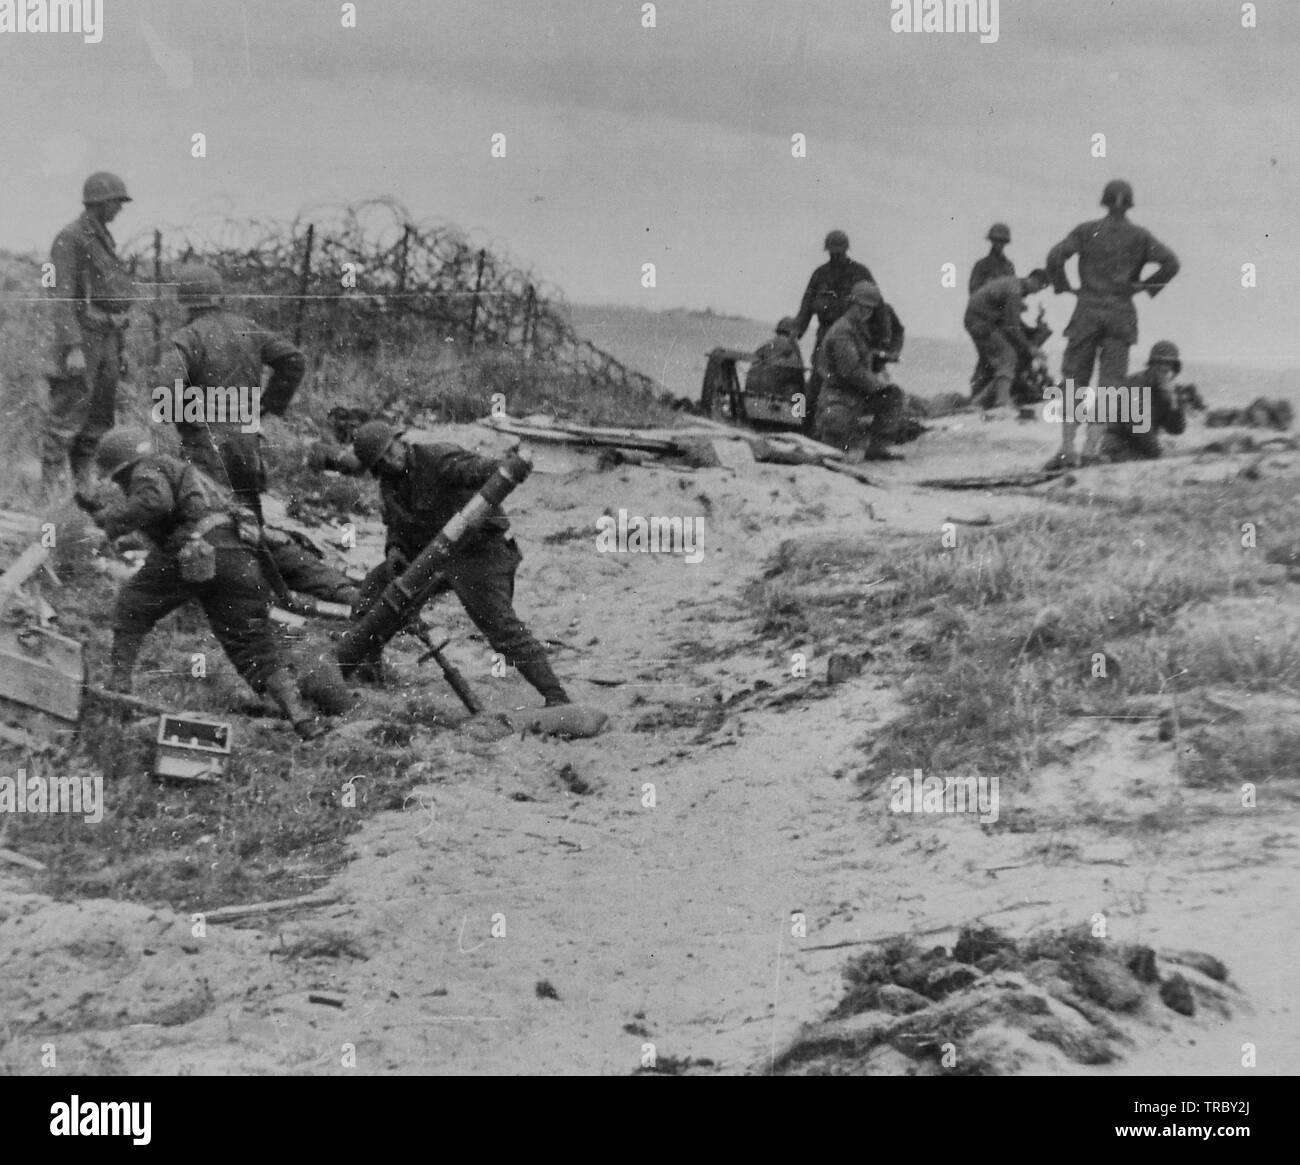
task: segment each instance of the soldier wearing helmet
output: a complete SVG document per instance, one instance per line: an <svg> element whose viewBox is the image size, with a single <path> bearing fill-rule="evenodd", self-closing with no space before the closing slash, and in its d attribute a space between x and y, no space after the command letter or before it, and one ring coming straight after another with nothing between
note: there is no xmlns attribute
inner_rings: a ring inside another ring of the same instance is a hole
<svg viewBox="0 0 1300 1165"><path fill-rule="evenodd" d="M1080 224L1048 253L1047 267L1055 292L1077 294L1076 307L1065 333L1068 342L1062 363L1062 378L1073 381L1077 391L1092 383L1107 387L1126 385L1130 346L1138 340L1137 314L1132 298L1143 290L1153 297L1177 274L1180 265L1176 255L1149 232L1126 218L1134 202L1132 186L1124 180L1114 180L1105 186L1101 202L1108 212L1104 218ZM1076 425L1068 416L1063 423L1061 451L1048 463L1051 469L1075 461ZM1065 267L1066 261L1077 254L1080 288L1072 288ZM1152 263L1158 267L1146 276L1144 270ZM1099 367L1097 382L1093 380L1094 364Z"/></svg>
<svg viewBox="0 0 1300 1165"><path fill-rule="evenodd" d="M991 245L989 253L976 262L972 270L969 282L969 294L973 295L985 284L997 278L1015 275L1014 263L1004 253L1006 245L1011 241L1011 231L1005 223L994 223L986 236Z"/></svg>
<svg viewBox="0 0 1300 1165"><path fill-rule="evenodd" d="M1125 379L1130 401L1130 420L1113 419L1106 424L1097 447L1096 460L1117 462L1160 458L1163 452L1158 437L1161 430L1175 436L1184 432L1187 420L1173 383L1182 368L1179 350L1173 342L1162 340L1152 346L1145 369Z"/></svg>
<svg viewBox="0 0 1300 1165"><path fill-rule="evenodd" d="M306 358L291 342L248 318L224 309L220 276L208 266L187 263L175 272L178 300L187 313L187 323L170 337L172 347L159 365L164 385L179 380L186 387L260 390L260 414L283 417L306 372ZM261 431L245 432L239 418L211 416L198 423L175 418L184 455L234 492L236 499L261 518L261 494L266 488ZM264 365L272 370L270 378L262 390Z"/></svg>
<svg viewBox="0 0 1300 1165"><path fill-rule="evenodd" d="M1045 270L1037 269L1024 279L1006 275L984 284L970 297L964 319L964 326L976 346L981 367L988 370L987 382L981 386L977 401L986 409L1008 406L1012 403L1012 390L1018 362L1018 354L1030 355L1031 347L1021 318L1025 309L1024 297L1042 291L1049 283Z"/></svg>
<svg viewBox="0 0 1300 1165"><path fill-rule="evenodd" d="M874 316L887 308L878 287L872 281L860 281L850 290L846 309L828 331L815 359L819 361L824 386L814 436L819 440L845 450L862 449L864 458L873 460L896 459L884 446L896 435L903 415L903 392L886 377L878 364L876 336L871 325ZM873 419L863 428L868 414Z"/></svg>
<svg viewBox="0 0 1300 1165"><path fill-rule="evenodd" d="M832 230L825 236L824 247L830 256L827 262L815 269L806 288L798 313L794 318L796 338L802 339L814 317L819 321L813 356L813 373L807 388L806 425L810 430L814 423L818 396L822 382L817 370L817 354L830 328L844 313L848 305L849 294L854 285L861 282L875 283L874 276L865 265L849 258L849 238L843 230Z"/></svg>
<svg viewBox="0 0 1300 1165"><path fill-rule="evenodd" d="M171 336L172 348L160 364L164 379L187 386L215 386L227 389L261 388L264 365L272 373L259 398L261 414L283 416L306 373L305 355L283 336L267 331L247 317L225 310L222 303L223 287L219 273L202 264L185 264L174 273L178 301L187 313L187 323ZM238 418L227 415L227 419L209 418L197 423L174 417L184 457L230 489L236 502L254 514L272 570L289 589L333 602L353 603L358 591L346 578L288 532L265 528L261 497L267 486L262 431L245 432Z"/></svg>
<svg viewBox="0 0 1300 1165"><path fill-rule="evenodd" d="M53 306L49 412L42 453L43 479L52 488L69 467L77 487L88 486L91 463L98 441L115 423L118 381L128 373L124 343L133 286L108 228L130 197L120 177L101 171L86 179L83 189L83 214L59 232L50 251L54 282L47 290Z"/></svg>
<svg viewBox="0 0 1300 1165"><path fill-rule="evenodd" d="M353 450L360 467L378 478L386 531L386 557L366 578L354 617L360 618L433 540L442 529L497 472L498 462L451 444L414 442L408 434L383 421L368 421L353 436ZM509 521L497 505L468 544L458 545L454 559L433 594L455 593L471 620L496 651L544 697L548 706L569 703L569 698L550 665L545 651L517 616L513 606L515 575L522 558L514 539L508 536ZM357 674L366 681L383 681L384 671L379 653L362 662Z"/></svg>
<svg viewBox="0 0 1300 1165"><path fill-rule="evenodd" d="M155 454L149 432L119 427L104 435L94 458L102 475L122 491L78 489L74 498L111 540L139 530L153 544L142 568L123 585L117 598L112 621L111 688L130 693L135 663L145 637L157 622L192 598L202 606L212 630L234 666L255 691L269 695L303 738L318 736L322 728L299 698L293 679L281 659L269 625L270 595L253 551L241 541L228 493L194 466L178 458Z"/></svg>

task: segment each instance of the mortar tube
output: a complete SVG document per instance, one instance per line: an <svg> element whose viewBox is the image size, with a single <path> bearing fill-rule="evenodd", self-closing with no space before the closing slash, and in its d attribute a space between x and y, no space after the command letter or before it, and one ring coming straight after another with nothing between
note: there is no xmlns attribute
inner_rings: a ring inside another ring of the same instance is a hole
<svg viewBox="0 0 1300 1165"><path fill-rule="evenodd" d="M499 466L495 474L445 526L414 560L403 574L392 581L373 605L340 640L335 655L345 677L364 660L379 651L417 615L437 584L439 575L446 571L451 557L462 543L479 528L492 512L531 472L531 463L519 452L509 455Z"/></svg>

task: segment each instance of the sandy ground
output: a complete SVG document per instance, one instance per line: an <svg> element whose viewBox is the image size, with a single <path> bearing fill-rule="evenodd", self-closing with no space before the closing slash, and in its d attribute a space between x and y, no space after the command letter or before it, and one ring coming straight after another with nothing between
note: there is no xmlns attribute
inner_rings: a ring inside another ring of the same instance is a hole
<svg viewBox="0 0 1300 1165"><path fill-rule="evenodd" d="M519 612L540 637L561 642L553 660L577 700L606 709L612 722L599 738L569 743L516 734L493 742L463 730L424 735L406 810L374 816L354 838L354 861L323 888L341 901L296 917L208 927L203 938L177 913L102 900L63 905L26 891L20 871L0 869L0 1012L24 1033L0 1045L7 1072L250 1073L634 1073L652 1053L661 1069L761 1074L784 1043L839 999L843 963L868 940L903 931L950 945L960 924L979 918L1017 935L1106 915L1114 939L1210 951L1226 961L1243 1002L1231 1019L1150 1015L1124 1061L1071 1072L1234 1075L1246 1041L1258 1045L1259 1073L1300 1071L1300 1027L1291 995L1300 925L1291 905L1300 828L1295 800L1265 799L1254 813L1237 812L1234 792L1186 790L1148 724L1102 730L1087 722L1059 726L1075 743L1072 764L1002 792L1002 828L984 828L971 818L895 818L884 793L854 782L873 731L899 712L898 694L873 672L825 686L826 659L812 658L806 680L759 638L738 596L782 539L803 535L939 533L943 521L1001 521L1049 506L1040 493L952 493L915 487L925 477L1037 468L1054 444L1046 427L964 418L921 438L902 463L865 467L888 488L876 488L815 468L765 465L678 473L660 466L599 471L586 452L540 450L536 474L507 505L525 558L516 591ZM623 507L633 514L704 515L703 560L594 552L595 517ZM458 637L451 651L495 710L512 714L539 701L518 678L487 679L488 652L453 603L436 612ZM283 958L302 940L351 938L365 957ZM1183 827L1154 833L1139 828L1142 814L1177 808ZM461 427L453 438L497 450L497 436ZM438 679L420 679L452 712L457 705ZM1048 1050L1024 1071L1062 1070ZM1224 460L1178 472L1231 474ZM44 1044L56 1045L57 1066L42 1066ZM1296 587L1282 586L1277 600L1295 604Z"/></svg>

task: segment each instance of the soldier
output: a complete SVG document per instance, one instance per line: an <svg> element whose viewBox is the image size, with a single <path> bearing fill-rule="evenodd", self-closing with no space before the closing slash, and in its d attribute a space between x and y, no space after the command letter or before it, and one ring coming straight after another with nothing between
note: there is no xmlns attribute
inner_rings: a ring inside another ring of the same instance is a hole
<svg viewBox="0 0 1300 1165"><path fill-rule="evenodd" d="M1134 204L1132 187L1126 181L1116 180L1106 185L1101 202L1109 211L1104 218L1079 225L1048 254L1047 269L1056 293L1070 292L1079 296L1065 335L1069 341L1062 361L1062 377L1073 381L1077 392L1092 382L1094 363L1099 363L1099 385L1120 386L1126 381L1130 346L1138 339L1137 318L1132 298L1143 289L1153 298L1180 270L1176 255L1149 232L1127 220L1127 212ZM1061 450L1046 466L1051 469L1075 462L1076 424L1072 416L1064 418ZM1066 260L1078 254L1080 289L1071 288L1065 268ZM1159 268L1144 280L1142 273L1147 264L1157 264Z"/></svg>
<svg viewBox="0 0 1300 1165"><path fill-rule="evenodd" d="M497 471L498 463L451 444L409 444L398 429L382 421L369 421L357 430L352 447L359 464L379 479L386 531L386 558L365 579L357 615L363 614L439 533L443 527ZM513 608L514 579L522 557L513 538L507 537L508 519L497 507L481 528L456 555L434 595L453 590L470 618L491 644L545 699L547 707L571 702L551 668L545 651L518 618ZM362 678L382 679L382 664L377 656L357 669Z"/></svg>
<svg viewBox="0 0 1300 1165"><path fill-rule="evenodd" d="M1002 276L984 284L970 298L963 323L976 347L981 364L988 369L988 380L979 402L986 410L1011 404L1019 353L1032 353L1021 317L1025 309L1024 297L1042 291L1049 282L1046 271L1037 268L1028 277Z"/></svg>
<svg viewBox="0 0 1300 1165"><path fill-rule="evenodd" d="M74 499L112 539L139 530L154 544L143 566L120 590L114 611L110 686L129 693L136 659L144 638L158 621L192 598L202 606L212 630L234 666L256 692L268 694L304 740L318 736L324 729L300 701L292 677L280 659L269 621L270 597L253 550L246 545L219 485L184 460L155 453L148 433L125 428L113 430L102 439L94 461L102 474L126 495L113 500L79 490Z"/></svg>
<svg viewBox="0 0 1300 1165"><path fill-rule="evenodd" d="M796 337L797 327L795 319L787 316L782 318L776 326L774 336L757 349L754 356L754 363L796 369L802 372L804 365L801 351Z"/></svg>
<svg viewBox="0 0 1300 1165"><path fill-rule="evenodd" d="M117 384L129 372L123 345L133 287L108 228L130 197L122 180L112 173L98 172L86 179L83 189L83 214L57 234L50 253L55 282L48 292L55 302L51 359L49 414L42 454L43 479L47 487L55 486L68 466L76 488L89 488L91 463L99 440L115 424Z"/></svg>
<svg viewBox="0 0 1300 1165"><path fill-rule="evenodd" d="M986 236L991 245L989 253L976 262L971 273L969 283L969 294L973 295L980 287L996 278L1016 275L1014 264L1004 253L1005 247L1012 240L1009 228L1005 223L994 223Z"/></svg>
<svg viewBox="0 0 1300 1165"><path fill-rule="evenodd" d="M818 371L817 355L830 328L846 311L851 290L859 282L875 283L874 277L866 266L848 258L849 238L843 230L832 230L826 236L824 246L831 258L813 272L794 321L796 339L802 339L815 315L818 324L813 356L813 372L807 387L807 411L805 417L805 428L812 431L822 379Z"/></svg>
<svg viewBox="0 0 1300 1165"><path fill-rule="evenodd" d="M1136 431L1139 421L1132 418L1127 422L1115 418L1106 425L1099 443L1097 458L1102 461L1113 462L1158 458L1163 454L1157 435L1162 430L1173 435L1181 434L1185 428L1185 415L1174 389L1174 380L1181 371L1180 353L1175 344L1169 341L1159 341L1151 348L1146 368L1126 380L1131 393L1141 393L1145 398L1145 416L1139 419L1146 428L1144 432Z"/></svg>
<svg viewBox="0 0 1300 1165"><path fill-rule="evenodd" d="M306 372L305 356L288 340L259 326L252 320L224 309L221 304L222 286L219 274L204 265L184 265L176 274L179 301L187 310L187 324L171 336L173 350L165 355L160 367L162 380L168 386L178 379L184 387L220 387L248 392L252 387L261 390L264 365L271 367L272 376L260 396L260 413L283 417ZM266 487L266 474L262 458L260 431L244 432L237 416L224 419L209 417L197 424L174 418L185 456L211 476L231 487L237 501L262 518L260 496Z"/></svg>
<svg viewBox="0 0 1300 1165"><path fill-rule="evenodd" d="M897 459L884 446L884 442L895 435L902 419L903 393L877 366L877 355L871 325L873 314L884 306L880 292L874 283L863 281L853 287L848 297L848 309L830 328L818 354L824 381L824 400L818 415L816 438L847 451L859 439L859 423L866 414L873 414L864 456L873 460Z"/></svg>
<svg viewBox="0 0 1300 1165"><path fill-rule="evenodd" d="M160 366L163 381L188 387L219 387L236 391L261 388L264 364L273 373L259 400L259 414L284 415L306 372L305 356L285 338L262 328L253 321L221 307L222 283L219 274L202 264L189 264L177 270L178 299L187 310L187 324L171 336L172 350L165 355ZM231 490L236 502L250 510L263 530L263 544L272 561L263 563L274 582L282 582L286 588L335 602L353 603L358 589L290 533L265 526L261 498L267 484L260 431L245 433L238 417L227 415L225 421L212 416L197 424L174 417L184 457Z"/></svg>

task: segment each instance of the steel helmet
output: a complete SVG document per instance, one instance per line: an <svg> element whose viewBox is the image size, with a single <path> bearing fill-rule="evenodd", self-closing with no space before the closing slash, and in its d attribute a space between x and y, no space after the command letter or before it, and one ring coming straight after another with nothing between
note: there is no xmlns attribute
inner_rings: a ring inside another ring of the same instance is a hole
<svg viewBox="0 0 1300 1165"><path fill-rule="evenodd" d="M1181 372L1181 363L1179 350L1173 342L1164 340L1155 343L1151 348L1148 361L1148 365L1167 364L1172 366L1175 375Z"/></svg>
<svg viewBox="0 0 1300 1165"><path fill-rule="evenodd" d="M880 306L883 302L883 298L877 285L871 281L863 280L854 284L849 295L849 303L858 303L873 307Z"/></svg>
<svg viewBox="0 0 1300 1165"><path fill-rule="evenodd" d="M1134 206L1133 187L1126 180L1111 180L1104 189L1100 205L1111 207L1118 205L1128 208Z"/></svg>
<svg viewBox="0 0 1300 1165"><path fill-rule="evenodd" d="M782 334L793 335L797 330L796 320L792 317L787 316L781 318L774 329L777 334Z"/></svg>
<svg viewBox="0 0 1300 1165"><path fill-rule="evenodd" d="M111 172L96 172L87 178L83 186L83 204L88 205L113 200L132 201L121 178Z"/></svg>
<svg viewBox="0 0 1300 1165"><path fill-rule="evenodd" d="M95 463L100 472L110 479L115 478L122 470L154 452L152 436L145 430L129 427L117 427L103 436L96 450Z"/></svg>
<svg viewBox="0 0 1300 1165"><path fill-rule="evenodd" d="M361 425L353 437L353 451L363 470L372 470L379 462L400 434L398 429L384 421L374 420Z"/></svg>
<svg viewBox="0 0 1300 1165"><path fill-rule="evenodd" d="M1009 226L1004 223L999 222L993 224L989 230L986 238L990 241L1000 241L1006 243L1011 242L1011 234Z"/></svg>
<svg viewBox="0 0 1300 1165"><path fill-rule="evenodd" d="M847 251L850 245L848 236L844 231L836 229L829 232L826 236L824 244L824 249L828 251L837 250Z"/></svg>
<svg viewBox="0 0 1300 1165"><path fill-rule="evenodd" d="M175 274L179 303L189 307L216 306L223 290L221 277L214 269L202 264L187 264L178 269Z"/></svg>

